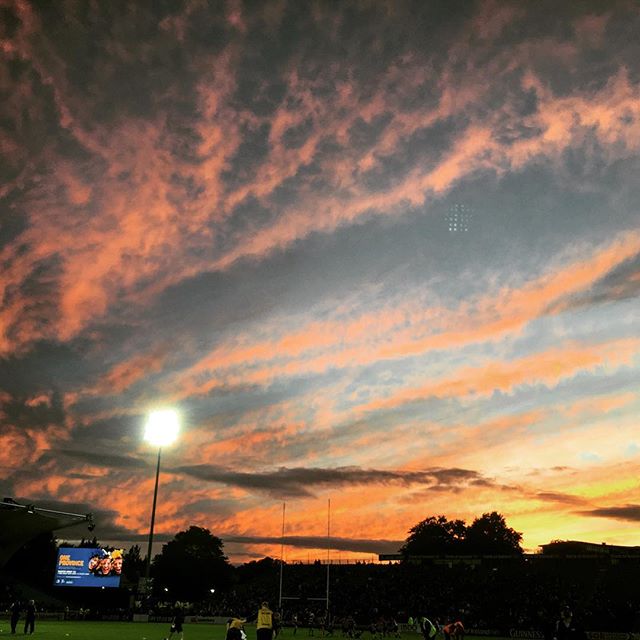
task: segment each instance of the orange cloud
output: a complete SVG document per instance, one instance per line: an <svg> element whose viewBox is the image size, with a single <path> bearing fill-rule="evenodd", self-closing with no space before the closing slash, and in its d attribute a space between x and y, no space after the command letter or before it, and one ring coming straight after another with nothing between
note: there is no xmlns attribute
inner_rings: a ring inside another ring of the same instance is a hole
<svg viewBox="0 0 640 640"><path fill-rule="evenodd" d="M453 372L439 381L434 381L414 389L404 389L384 399L373 401L361 407L362 412L394 409L405 404L422 401L430 397L444 398L449 397L457 398L487 396L497 391L511 393L520 385L537 385L556 386L561 380L575 376L578 372L595 370L599 367L614 368L630 364L636 356L640 341L636 339L621 339L598 345L568 345L517 359L511 362L498 362L492 361L478 367L465 367Z"/></svg>
<svg viewBox="0 0 640 640"><path fill-rule="evenodd" d="M190 125L199 142L194 147L195 157L185 162L173 151L181 145L164 112L139 120L117 120L108 126L84 121L83 98L68 80L64 64L51 46L35 49L30 36L43 30L36 15L24 2L18 5L22 27L6 47L33 65L45 85L51 88L60 123L106 170L87 180L84 166L49 157L53 168L26 202L31 227L20 237L27 254L5 248L2 260L7 266L4 290L16 290L44 259L60 259L57 313L22 324L19 316L26 299L17 297L0 312L0 353L9 353L41 338L69 341L93 321L108 314L117 300L142 305L166 287L207 270L224 270L245 257L264 257L316 231L326 234L374 215L395 216L442 195L463 179L483 170L501 175L508 170L518 170L542 156L555 162L565 149L593 134L611 161L638 153L640 138L632 125L640 117L638 89L622 70L598 91L558 97L531 70L529 61L564 42L527 42L480 63L481 56L462 71L452 62L438 75L418 57L404 56L386 68L375 91L342 80L334 101L323 100L318 89L329 76L313 77L296 71L285 74L286 93L274 114L265 118L237 108L235 100L239 54L233 43L216 56L194 64L200 75L197 94L197 117ZM434 162L420 164L402 174L382 193L372 193L364 177L383 159L400 153L412 135L464 113L469 124L458 132L449 150ZM237 205L251 196L268 206L279 188L313 162L332 189L328 192L301 183L298 197L267 225L251 231L218 252L206 251L226 231L224 226ZM509 117L510 104L488 113L480 108L493 78L520 64L525 66L523 89L535 91L540 108L523 121L530 131L540 133L509 143L500 142L500 133ZM230 189L224 175L243 141L243 126L255 131L261 126L269 126L268 153L255 170ZM476 17L477 47L490 47L497 34L520 15L520 10L486 5ZM367 148L350 149L349 133L356 122L372 122L383 116L389 120ZM409 107L414 90L427 83L436 83L439 99L434 105ZM184 23L194 9L189 6L180 17L164 20L162 28L179 39L184 37ZM575 26L579 33L599 34L604 18L588 17ZM334 139L341 143L341 151L324 157L319 152L322 142ZM287 135L308 124L308 133L299 146L287 144ZM229 7L228 19L242 32L247 26L238 8ZM470 45L464 41L453 45L452 60Z"/></svg>
<svg viewBox="0 0 640 640"><path fill-rule="evenodd" d="M139 381L162 370L167 358L167 354L162 351L155 351L151 353L139 354L127 360L120 362L114 366L100 379L95 387L89 390L86 390L82 393L95 394L118 394L129 388Z"/></svg>
<svg viewBox="0 0 640 640"><path fill-rule="evenodd" d="M221 345L167 384L168 388L179 387L179 396L208 393L214 389L236 384L265 385L278 378L362 366L383 360L420 356L434 350L446 350L470 344L497 340L509 335L518 335L530 322L547 314L555 302L587 288L603 277L615 267L640 251L640 236L632 232L621 236L584 258L585 248L576 248L558 265L554 265L531 281L525 284L490 292L475 300L471 299L454 310L421 306L419 301L400 301L375 312L344 309L345 316L307 323L287 334L277 327L269 328L268 334L275 337L260 342L253 335L237 336L229 343Z"/></svg>

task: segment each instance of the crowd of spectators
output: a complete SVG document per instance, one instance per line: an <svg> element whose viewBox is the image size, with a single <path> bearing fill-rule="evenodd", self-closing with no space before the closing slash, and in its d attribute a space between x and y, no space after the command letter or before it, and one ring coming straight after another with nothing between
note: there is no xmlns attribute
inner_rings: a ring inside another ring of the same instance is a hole
<svg viewBox="0 0 640 640"><path fill-rule="evenodd" d="M561 609L567 605L585 628L591 631L640 632L640 593L636 585L640 564L637 560L621 563L515 558L507 561L484 561L478 565L461 562L334 565L330 567L329 608L334 627L339 628L342 621L352 619L359 628L368 629L382 619L405 623L425 615L442 623L456 619L463 620L467 629L491 629L508 636L510 629L539 631L549 638L549 626L558 616ZM275 608L279 601L279 565L275 562L259 570L240 572L232 587L202 602L188 604L188 613L193 615L249 617L266 598ZM324 618L326 610L326 566L317 563L285 565L283 572L282 599L282 616L285 625L310 626ZM93 606L89 609L65 609L70 619L79 615L93 619L130 619L134 607L110 609ZM173 603L156 600L147 609L160 617ZM5 588L1 595L0 608L6 610L18 595ZM40 602L40 609L60 610L59 604ZM137 603L143 608L150 603Z"/></svg>
<svg viewBox="0 0 640 640"><path fill-rule="evenodd" d="M467 627L505 631L511 628L544 632L551 621L555 620L563 606L569 606L585 627L594 631L638 631L640 619L640 593L635 587L640 564L611 564L607 563L518 559L474 565L453 562L449 564L422 563L334 565L330 569L330 610L335 619L353 616L358 625L366 627L377 617L392 618L402 623L424 614L441 620L464 619ZM319 565L286 565L283 574L283 611L285 623L295 614L303 622L311 611L316 618L324 613L325 601L316 599L326 596L326 567ZM260 576L237 585L209 606L210 613L243 615L266 597L277 604L279 597L278 582L271 576Z"/></svg>

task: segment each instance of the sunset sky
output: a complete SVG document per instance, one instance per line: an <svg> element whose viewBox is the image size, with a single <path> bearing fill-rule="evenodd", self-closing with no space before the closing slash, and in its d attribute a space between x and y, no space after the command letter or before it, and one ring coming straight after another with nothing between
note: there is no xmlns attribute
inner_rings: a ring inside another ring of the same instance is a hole
<svg viewBox="0 0 640 640"><path fill-rule="evenodd" d="M530 551L555 538L640 546L640 6L637 1L329 0L107 2L0 0L0 496L96 513L99 541L127 546L147 540L157 452L142 440L145 417L152 408L174 406L182 417L181 438L164 452L157 521L158 545L193 523L211 529L235 563L280 553L282 506L286 501L286 559L325 557L328 498L331 502L332 555L351 558L395 551L415 523L437 513L469 522L488 510L502 513Z"/></svg>

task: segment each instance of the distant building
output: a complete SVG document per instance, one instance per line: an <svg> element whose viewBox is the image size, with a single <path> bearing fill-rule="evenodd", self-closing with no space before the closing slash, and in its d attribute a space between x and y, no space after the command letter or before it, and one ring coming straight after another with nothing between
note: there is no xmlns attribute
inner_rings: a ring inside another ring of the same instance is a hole
<svg viewBox="0 0 640 640"><path fill-rule="evenodd" d="M554 540L549 543L544 545L540 545L542 555L563 556L587 556L591 555L606 556L640 557L640 546L610 545L606 543L595 543L567 540Z"/></svg>
<svg viewBox="0 0 640 640"><path fill-rule="evenodd" d="M640 546L633 546L613 545L567 540L554 540L547 544L540 546L541 551L537 553L527 553L519 555L428 555L404 556L400 553L390 554L380 554L378 558L380 562L399 562L403 560L413 563L441 565L454 565L463 564L475 566L482 565L494 566L498 564L518 562L549 562L582 561L588 563L596 562L610 564L616 564L621 561L640 563Z"/></svg>

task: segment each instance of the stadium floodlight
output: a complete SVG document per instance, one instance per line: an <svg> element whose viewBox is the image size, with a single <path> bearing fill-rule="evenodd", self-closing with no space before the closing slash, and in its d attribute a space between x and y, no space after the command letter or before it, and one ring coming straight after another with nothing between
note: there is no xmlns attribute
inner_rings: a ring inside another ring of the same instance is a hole
<svg viewBox="0 0 640 640"><path fill-rule="evenodd" d="M162 447L172 444L177 438L180 428L179 420L177 412L171 409L165 409L163 410L156 410L149 414L145 427L144 440L150 444L158 447L157 461L154 492L151 515L145 573L146 583L149 584L150 569L152 550L157 499L160 472L161 456Z"/></svg>
<svg viewBox="0 0 640 640"><path fill-rule="evenodd" d="M145 429L144 438L148 443L158 447L168 446L176 441L179 431L179 421L177 412L169 409L155 411L149 414Z"/></svg>

